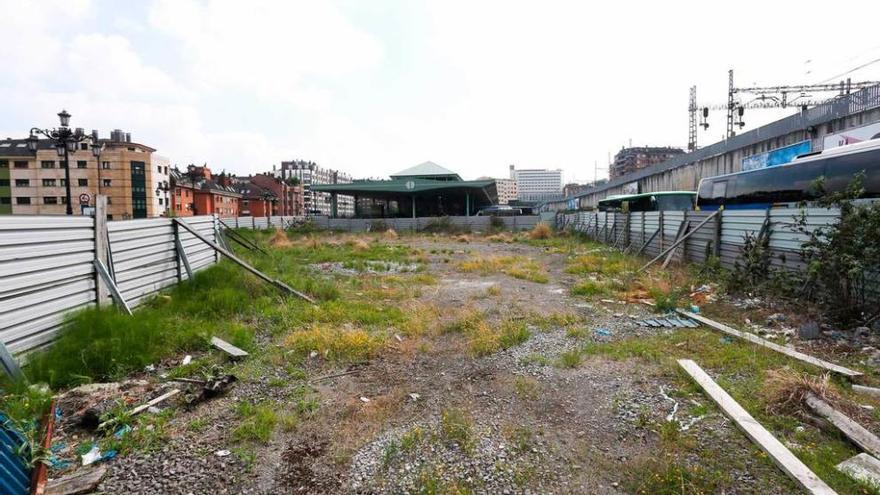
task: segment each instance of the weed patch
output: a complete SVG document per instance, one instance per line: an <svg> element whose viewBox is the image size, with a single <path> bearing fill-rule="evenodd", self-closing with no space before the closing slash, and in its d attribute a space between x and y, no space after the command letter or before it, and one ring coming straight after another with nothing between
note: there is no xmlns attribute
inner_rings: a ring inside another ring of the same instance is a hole
<svg viewBox="0 0 880 495"><path fill-rule="evenodd" d="M293 332L285 340L285 344L293 355L301 359L309 356L313 350L325 359L332 361L354 362L365 361L374 355L384 343L385 339L371 334L362 329L348 329L318 324L307 329Z"/></svg>

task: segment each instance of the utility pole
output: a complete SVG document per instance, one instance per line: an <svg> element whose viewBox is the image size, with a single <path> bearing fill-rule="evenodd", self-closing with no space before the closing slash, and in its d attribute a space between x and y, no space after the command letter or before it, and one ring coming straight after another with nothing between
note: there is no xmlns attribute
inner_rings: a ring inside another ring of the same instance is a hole
<svg viewBox="0 0 880 495"><path fill-rule="evenodd" d="M688 150L690 152L697 150L697 111L696 86L691 86L690 91L689 104L688 108L689 114L689 127Z"/></svg>
<svg viewBox="0 0 880 495"><path fill-rule="evenodd" d="M733 69L729 69L729 76L728 100L727 105L727 123L726 138L728 139L735 136L734 125L734 110L735 106L734 93L735 93L733 77Z"/></svg>

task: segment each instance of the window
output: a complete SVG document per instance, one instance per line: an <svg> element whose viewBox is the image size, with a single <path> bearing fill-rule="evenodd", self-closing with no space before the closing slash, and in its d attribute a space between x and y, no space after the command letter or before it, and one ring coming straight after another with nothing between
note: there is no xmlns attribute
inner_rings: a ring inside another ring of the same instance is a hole
<svg viewBox="0 0 880 495"><path fill-rule="evenodd" d="M82 178L77 179L77 181L78 187L84 187L88 186L88 179Z"/></svg>
<svg viewBox="0 0 880 495"><path fill-rule="evenodd" d="M57 182L56 179L42 179L42 185L45 187L55 187Z"/></svg>
<svg viewBox="0 0 880 495"><path fill-rule="evenodd" d="M14 167L18 169L27 169L28 167L28 162L26 161L15 161L14 163Z"/></svg>
<svg viewBox="0 0 880 495"><path fill-rule="evenodd" d="M31 198L29 197L16 197L16 204L19 205L30 205L31 203Z"/></svg>
<svg viewBox="0 0 880 495"><path fill-rule="evenodd" d="M7 159L2 159L4 160L0 160L0 168L7 168L9 167L9 163Z"/></svg>
<svg viewBox="0 0 880 495"><path fill-rule="evenodd" d="M87 168L87 161L85 160L78 160L77 163L77 168L79 169L83 169Z"/></svg>
<svg viewBox="0 0 880 495"><path fill-rule="evenodd" d="M111 168L111 162L107 161L103 161L102 164L102 168L106 170Z"/></svg>
<svg viewBox="0 0 880 495"><path fill-rule="evenodd" d="M109 214L107 215L106 216L107 220L110 221L108 220L113 220L113 215ZM107 199L109 200L109 198ZM109 201L108 202L109 205Z"/></svg>
<svg viewBox="0 0 880 495"><path fill-rule="evenodd" d="M108 196L107 197L107 205L112 204L112 197Z"/></svg>
<svg viewBox="0 0 880 495"><path fill-rule="evenodd" d="M43 198L43 203L47 205L54 205L58 204L58 198L53 196L47 196Z"/></svg>
<svg viewBox="0 0 880 495"><path fill-rule="evenodd" d="M46 169L50 169L55 168L55 161L47 161L43 160L45 161L41 161L41 168Z"/></svg>
<svg viewBox="0 0 880 495"><path fill-rule="evenodd" d="M80 150L88 150L88 144L86 143L80 143Z"/></svg>
<svg viewBox="0 0 880 495"><path fill-rule="evenodd" d="M163 200L162 198L158 198L158 205L161 206L163 205Z"/></svg>
<svg viewBox="0 0 880 495"><path fill-rule="evenodd" d="M63 179L58 179L59 181L59 185L63 187L64 186L66 186L66 179L61 178Z"/></svg>
<svg viewBox="0 0 880 495"><path fill-rule="evenodd" d="M29 187L30 185L29 179L15 179L15 186L18 187Z"/></svg>
<svg viewBox="0 0 880 495"><path fill-rule="evenodd" d="M111 183L112 183L111 179L103 179L103 186L106 187L111 187Z"/></svg>
<svg viewBox="0 0 880 495"><path fill-rule="evenodd" d="M61 204L67 204L67 200L66 196L61 196L60 199Z"/></svg>
<svg viewBox="0 0 880 495"><path fill-rule="evenodd" d="M8 179L0 179L0 187L6 187L10 186L10 180Z"/></svg>

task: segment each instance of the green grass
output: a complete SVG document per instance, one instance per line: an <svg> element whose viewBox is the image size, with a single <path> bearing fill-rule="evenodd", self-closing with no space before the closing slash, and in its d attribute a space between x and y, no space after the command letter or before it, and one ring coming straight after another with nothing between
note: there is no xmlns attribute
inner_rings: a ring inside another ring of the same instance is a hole
<svg viewBox="0 0 880 495"><path fill-rule="evenodd" d="M569 368L569 369L578 367L581 363L583 359L582 352L578 349L575 349L563 352L559 356L558 366L564 368Z"/></svg>
<svg viewBox="0 0 880 495"><path fill-rule="evenodd" d="M784 368L816 374L817 370L767 349L737 340L725 343L717 333L701 329L684 329L668 334L609 342L586 344L580 352L585 356L602 356L615 360L638 359L657 365L659 372L675 383L678 390L669 391L685 400L690 397L706 401L705 393L679 367L676 360L683 358L694 359L715 378L716 382L763 425L782 441L790 441L804 447L794 451L805 464L840 493L880 493L868 490L834 469L836 464L856 454L857 450L836 435L823 433L812 428L799 431L800 418L769 411L765 386L768 371ZM681 432L673 424L661 423L657 430L667 456L630 467L634 474L624 486L634 493L680 493L683 485L689 493L713 493L734 482L721 475L728 471L724 464L731 461L723 452L707 446L705 451L700 451L689 432ZM775 470L775 466L761 453L757 453L762 463L749 469ZM701 466L694 466L682 460L688 452L705 460ZM717 410L713 404L695 408L688 414L696 416ZM744 436L743 443L750 445Z"/></svg>
<svg viewBox="0 0 880 495"><path fill-rule="evenodd" d="M279 421L279 416L277 412L278 405L272 404L254 404L250 402L240 402L236 408L236 412L241 420L240 424L233 430L233 438L239 441L252 441L264 443L268 443L275 428Z"/></svg>
<svg viewBox="0 0 880 495"><path fill-rule="evenodd" d="M471 419L467 414L458 409L447 409L442 412L440 422L440 434L442 439L446 442L458 445L464 452L471 453L475 447L476 440Z"/></svg>
<svg viewBox="0 0 880 495"><path fill-rule="evenodd" d="M48 383L53 389L87 382L115 380L171 355L207 349L209 337L216 335L246 349L253 348L253 330L241 322L258 316L278 298L277 292L229 263L225 262L198 273L193 280L176 286L163 297L154 298L138 309L135 317L130 317L113 307L89 308L69 315L57 340L52 346L31 356L24 370L31 381Z"/></svg>

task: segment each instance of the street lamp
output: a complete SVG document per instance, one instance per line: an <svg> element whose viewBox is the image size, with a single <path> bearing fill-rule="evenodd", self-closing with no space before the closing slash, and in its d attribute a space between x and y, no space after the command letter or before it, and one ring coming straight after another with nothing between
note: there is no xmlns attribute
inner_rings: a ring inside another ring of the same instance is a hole
<svg viewBox="0 0 880 495"><path fill-rule="evenodd" d="M71 115L66 110L62 110L58 115L60 123L60 127L53 129L46 129L32 128L27 139L27 146L30 151L36 153L39 145L39 135L43 135L52 142L59 156L64 158L66 194L66 215L73 215L71 193L71 187L69 163L69 153L76 151L79 143L88 140L92 140L92 150L97 159L100 152L95 134L91 136L84 134L82 127L74 130L69 128L70 119Z"/></svg>

